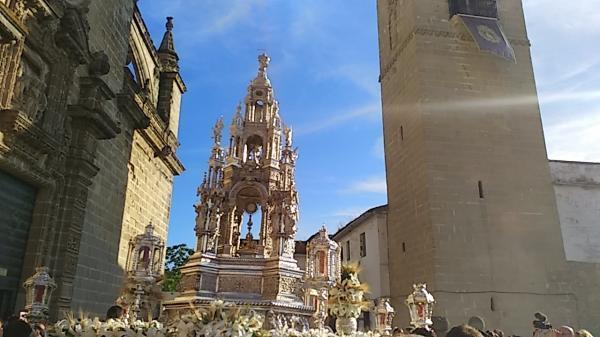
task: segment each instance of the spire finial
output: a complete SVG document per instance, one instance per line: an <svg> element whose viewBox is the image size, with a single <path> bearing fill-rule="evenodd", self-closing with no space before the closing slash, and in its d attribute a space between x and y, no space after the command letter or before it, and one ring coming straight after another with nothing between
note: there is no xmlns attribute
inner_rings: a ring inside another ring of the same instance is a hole
<svg viewBox="0 0 600 337"><path fill-rule="evenodd" d="M167 31L172 31L174 26L173 23L173 19L175 19L171 16L167 16L169 17L166 17L167 21L165 26Z"/></svg>
<svg viewBox="0 0 600 337"><path fill-rule="evenodd" d="M258 56L259 66L259 72L261 73L265 73L270 61L270 57L267 54L263 52Z"/></svg>
<svg viewBox="0 0 600 337"><path fill-rule="evenodd" d="M152 222L152 220L150 220L148 225L147 225L145 229L147 234L150 235L152 235L154 231L154 226Z"/></svg>
<svg viewBox="0 0 600 337"><path fill-rule="evenodd" d="M169 71L178 71L178 56L175 50L173 34L173 17L169 16L165 25L166 29L162 40L158 50L159 56L164 67Z"/></svg>

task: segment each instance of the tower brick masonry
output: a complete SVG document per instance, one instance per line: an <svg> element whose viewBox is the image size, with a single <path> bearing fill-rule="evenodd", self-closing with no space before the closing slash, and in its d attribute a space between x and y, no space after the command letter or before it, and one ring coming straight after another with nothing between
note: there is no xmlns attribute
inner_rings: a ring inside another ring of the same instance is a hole
<svg viewBox="0 0 600 337"><path fill-rule="evenodd" d="M596 265L574 266L566 262L554 195L549 170L521 0L509 0L497 1L475 1L477 6L469 8L455 0L378 0L378 15L384 135L389 205L388 230L390 242L402 242L406 248L405 253L399 244L389 244L390 288L393 304L400 311L396 318L400 327L406 325L408 316L403 301L414 282L427 282L437 301L435 315L446 316L454 326L466 322L470 316L483 316L490 328L502 328L508 334L529 335L534 311L544 311L554 322L598 329L598 323L591 318L593 302L586 297L599 293L590 280L598 280L598 269ZM488 16L497 14L501 28L513 49L516 63L482 51L457 14L451 18L449 3L460 13Z"/></svg>

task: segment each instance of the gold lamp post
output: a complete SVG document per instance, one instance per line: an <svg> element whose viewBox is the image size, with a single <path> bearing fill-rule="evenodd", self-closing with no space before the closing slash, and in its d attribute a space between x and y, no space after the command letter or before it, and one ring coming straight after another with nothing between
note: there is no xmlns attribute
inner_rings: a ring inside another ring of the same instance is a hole
<svg viewBox="0 0 600 337"><path fill-rule="evenodd" d="M35 274L26 280L23 285L26 292L26 303L25 307L28 319L31 323L43 322L47 321L48 317L49 304L50 302L52 293L56 287L56 284L49 274L49 267L38 267Z"/></svg>
<svg viewBox="0 0 600 337"><path fill-rule="evenodd" d="M413 292L408 297L405 302L408 307L411 320L410 323L414 328L424 328L429 330L433 323L431 319L433 311L433 307L435 300L433 296L427 291L425 282L419 284L413 285Z"/></svg>

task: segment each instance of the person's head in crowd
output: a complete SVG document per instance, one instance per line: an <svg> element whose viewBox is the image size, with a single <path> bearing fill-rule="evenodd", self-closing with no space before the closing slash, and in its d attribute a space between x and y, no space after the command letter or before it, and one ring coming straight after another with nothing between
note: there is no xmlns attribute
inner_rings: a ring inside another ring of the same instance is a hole
<svg viewBox="0 0 600 337"><path fill-rule="evenodd" d="M486 326L485 321L482 317L476 316L472 316L474 317L469 318L467 325L474 328L478 330L479 330L483 335L486 330Z"/></svg>
<svg viewBox="0 0 600 337"><path fill-rule="evenodd" d="M398 327L394 327L393 329L392 336L396 337L397 336L402 336L406 334L406 332L402 329Z"/></svg>
<svg viewBox="0 0 600 337"><path fill-rule="evenodd" d="M11 324L16 322L20 320L19 316L15 315L10 315L9 317L5 319L3 323L4 323L4 328L8 327Z"/></svg>
<svg viewBox="0 0 600 337"><path fill-rule="evenodd" d="M411 334L418 335L426 337L437 337L437 336L436 332L432 329L422 328L417 328L413 330L412 330Z"/></svg>
<svg viewBox="0 0 600 337"><path fill-rule="evenodd" d="M482 333L478 330L468 325L459 325L461 326L456 326L451 329L446 335L446 337L483 337Z"/></svg>
<svg viewBox="0 0 600 337"><path fill-rule="evenodd" d="M575 332L574 331L571 327L566 326L562 326L557 329L558 331L557 336L560 337L573 337L575 336Z"/></svg>
<svg viewBox="0 0 600 337"><path fill-rule="evenodd" d="M23 321L28 322L28 313L25 309L21 309L19 312L19 319Z"/></svg>
<svg viewBox="0 0 600 337"><path fill-rule="evenodd" d="M593 337L593 335L588 331L584 329L583 329L576 331L576 337Z"/></svg>
<svg viewBox="0 0 600 337"><path fill-rule="evenodd" d="M107 310L106 319L119 319L123 318L124 314L125 314L124 310L121 306L115 305L113 306L112 306Z"/></svg>
<svg viewBox="0 0 600 337"><path fill-rule="evenodd" d="M432 320L433 324L432 323L432 328L436 333L439 336L445 336L450 327L449 326L449 322L447 318L443 316L432 316Z"/></svg>
<svg viewBox="0 0 600 337"><path fill-rule="evenodd" d="M33 331L30 325L26 322L22 320L17 318L10 321L7 325L3 332L3 337L30 337Z"/></svg>

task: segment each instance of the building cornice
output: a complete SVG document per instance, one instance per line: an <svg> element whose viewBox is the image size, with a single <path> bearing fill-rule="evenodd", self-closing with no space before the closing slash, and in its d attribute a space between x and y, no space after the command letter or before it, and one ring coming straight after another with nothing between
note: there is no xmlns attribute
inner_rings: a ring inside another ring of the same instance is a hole
<svg viewBox="0 0 600 337"><path fill-rule="evenodd" d="M331 236L333 240L337 241L340 237L344 235L358 226L363 222L369 217L373 215L387 213L388 205L386 204L384 205L376 206L364 212L360 215L341 228L335 233Z"/></svg>

